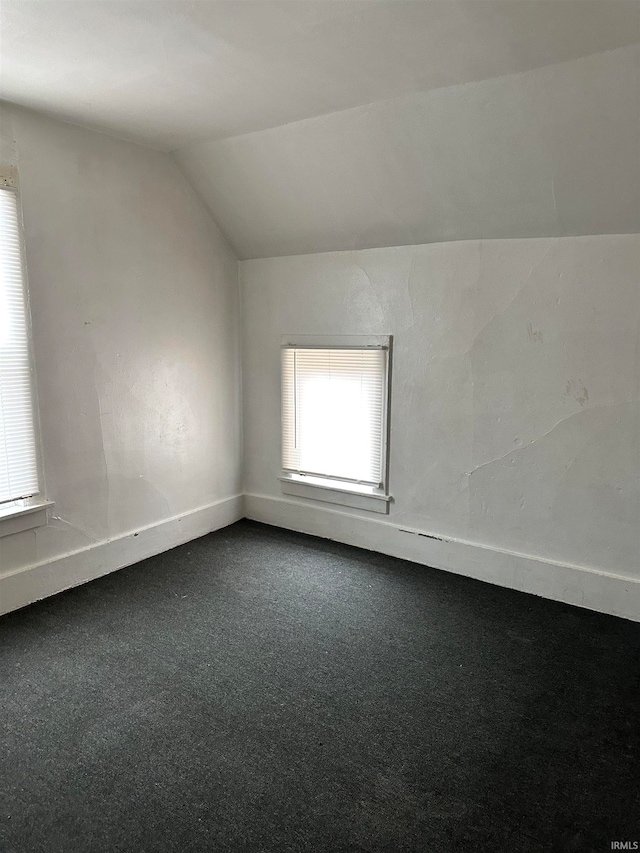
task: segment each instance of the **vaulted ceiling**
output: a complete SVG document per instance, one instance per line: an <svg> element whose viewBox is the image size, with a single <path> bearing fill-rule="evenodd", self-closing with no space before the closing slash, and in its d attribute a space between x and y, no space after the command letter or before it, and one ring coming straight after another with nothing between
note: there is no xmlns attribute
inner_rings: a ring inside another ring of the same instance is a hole
<svg viewBox="0 0 640 853"><path fill-rule="evenodd" d="M551 236L640 231L640 88L639 81L640 3L635 0L417 0L410 2L335 0L237 0L194 2L70 0L4 0L0 9L0 95L5 99L64 119L175 153L178 162L241 258L482 237Z"/></svg>

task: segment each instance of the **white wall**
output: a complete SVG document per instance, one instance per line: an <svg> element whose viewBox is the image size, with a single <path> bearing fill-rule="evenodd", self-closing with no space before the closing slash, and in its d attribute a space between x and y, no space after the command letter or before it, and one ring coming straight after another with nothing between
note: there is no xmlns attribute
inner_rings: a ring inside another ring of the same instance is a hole
<svg viewBox="0 0 640 853"><path fill-rule="evenodd" d="M250 516L369 547L585 606L640 618L638 333L640 237L618 236L459 242L242 262L246 508ZM185 541L242 516L239 315L236 260L171 159L166 155L12 108L2 108L0 161L18 167L24 213L46 489L55 506L47 528L0 538L0 611L8 610ZM394 501L389 518L372 520L365 512L299 500L283 500L279 490L280 426L279 340L284 333L395 335L390 478ZM405 530L441 536L445 541L426 539Z"/></svg>
<svg viewBox="0 0 640 853"><path fill-rule="evenodd" d="M0 538L0 613L166 548L241 516L241 453L237 262L178 168L167 155L19 110L2 107L2 162L17 165L23 210L46 493L55 503L48 527Z"/></svg>
<svg viewBox="0 0 640 853"><path fill-rule="evenodd" d="M640 239L638 235L460 242L246 261L240 263L244 330L245 506L250 517L340 539L563 600L640 619L640 440L638 379ZM366 519L366 512L282 499L278 479L280 455L279 337L284 334L394 334L390 480L394 501L387 521ZM399 531L408 528L454 540L442 543Z"/></svg>

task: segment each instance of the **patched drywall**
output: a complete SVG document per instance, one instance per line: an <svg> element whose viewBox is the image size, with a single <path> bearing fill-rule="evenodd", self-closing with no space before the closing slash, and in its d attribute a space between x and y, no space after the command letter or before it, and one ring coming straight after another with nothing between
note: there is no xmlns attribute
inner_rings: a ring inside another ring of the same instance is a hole
<svg viewBox="0 0 640 853"><path fill-rule="evenodd" d="M178 150L174 155L241 258L249 258L482 238L507 238L640 232L640 123L639 46L632 46L514 75L409 95L221 141L204 141Z"/></svg>
<svg viewBox="0 0 640 853"><path fill-rule="evenodd" d="M69 585L75 578L64 571L64 556L147 529L224 501L241 492L240 399L237 261L173 161L166 155L17 109L3 107L1 160L17 168L23 212L46 497L56 502L47 527L0 538L0 576L56 560L56 573ZM95 563L102 572L112 568L109 559L87 553L84 564ZM158 550L176 543L177 537L158 537ZM55 591L55 579L46 585L46 592Z"/></svg>
<svg viewBox="0 0 640 853"><path fill-rule="evenodd" d="M573 238L473 241L246 261L240 264L244 330L245 491L250 495L282 498L278 480L280 453L280 339L282 334L394 335L390 452L391 524L489 548L640 579L640 405L638 384L640 241L638 234ZM493 578L491 550L479 553L477 576ZM555 596L553 564L548 566L549 585L541 581L537 591ZM332 536L331 513L323 513L323 534ZM278 519L286 525L287 505L278 505ZM365 516L364 512L345 508L337 512Z"/></svg>

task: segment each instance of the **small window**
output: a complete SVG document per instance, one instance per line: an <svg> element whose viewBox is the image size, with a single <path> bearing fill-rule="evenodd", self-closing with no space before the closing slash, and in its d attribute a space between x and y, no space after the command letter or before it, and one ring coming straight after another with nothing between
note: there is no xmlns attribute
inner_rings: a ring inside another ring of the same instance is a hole
<svg viewBox="0 0 640 853"><path fill-rule="evenodd" d="M35 496L39 490L29 347L26 291L23 272L17 195L13 189L0 188L0 510L17 501Z"/></svg>
<svg viewBox="0 0 640 853"><path fill-rule="evenodd" d="M282 454L283 482L288 485L297 484L295 492L282 488L285 492L369 509L367 500L349 498L346 502L341 496L348 494L387 501L386 476L389 353L390 338L385 339L351 339L347 346L338 339L304 342L288 342L282 346ZM331 490L331 496L317 489Z"/></svg>

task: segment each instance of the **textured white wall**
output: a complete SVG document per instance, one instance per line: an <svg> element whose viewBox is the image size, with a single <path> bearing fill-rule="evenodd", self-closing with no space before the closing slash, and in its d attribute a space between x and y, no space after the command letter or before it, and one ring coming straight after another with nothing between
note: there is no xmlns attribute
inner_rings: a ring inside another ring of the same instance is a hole
<svg viewBox="0 0 640 853"><path fill-rule="evenodd" d="M240 403L237 262L188 184L169 156L20 110L2 108L3 161L17 162L23 211L47 498L56 501L48 527L0 538L0 575L53 561L79 549L89 549L127 533L158 524L238 494L241 490ZM185 534L177 529L155 548L169 547ZM140 557L135 540L130 546L131 562ZM102 557L102 571L115 567ZM56 573L64 578L64 564L58 563ZM85 563L99 559L87 554ZM28 594L38 598L38 588Z"/></svg>
<svg viewBox="0 0 640 853"><path fill-rule="evenodd" d="M497 549L640 579L639 402L638 379L640 239L639 235L475 241L245 261L240 264L244 329L245 492L279 499L280 423L279 343L281 334L394 334L389 481L394 500L388 522ZM492 578L493 552L475 555L479 576ZM554 587L554 566L548 566L541 593L563 597ZM334 515L325 517L323 536L347 529ZM279 505L280 521L299 527L290 504ZM381 551L394 531L375 533ZM367 513L330 507L351 517Z"/></svg>
<svg viewBox="0 0 640 853"><path fill-rule="evenodd" d="M331 517L307 501L279 505L276 521L286 525L300 508L319 522L313 531L347 538L361 521L359 543L385 550L400 526L475 543L490 550L441 558L442 566L505 582L503 574L491 572L499 554L520 553L545 561L534 585L514 578L512 585L577 602L604 608L599 571L639 580L638 337L640 240L636 234L574 238L469 241L242 262L246 491L254 508L256 495L274 505L279 497L280 421L279 337L283 334L393 334L395 339L390 476L394 501L388 527L366 527L365 512L335 509ZM0 538L0 610L10 608L176 544L241 515L241 427L236 260L168 156L13 108L2 110L0 161L18 167L25 222L47 494L56 504L49 527ZM570 579L570 594L556 590L561 564L596 570Z"/></svg>
<svg viewBox="0 0 640 853"><path fill-rule="evenodd" d="M633 233L640 231L640 127L639 46L633 46L500 78L413 94L229 139L196 143L176 151L176 158L242 259L249 258L481 238L547 237L588 234Z"/></svg>

